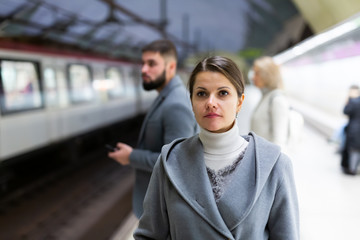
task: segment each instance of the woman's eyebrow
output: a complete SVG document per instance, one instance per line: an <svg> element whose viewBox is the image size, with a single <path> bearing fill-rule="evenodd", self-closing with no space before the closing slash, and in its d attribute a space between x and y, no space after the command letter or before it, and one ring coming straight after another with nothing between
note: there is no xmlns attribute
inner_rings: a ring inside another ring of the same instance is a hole
<svg viewBox="0 0 360 240"><path fill-rule="evenodd" d="M232 89L230 87L226 86L222 86L218 88L217 89L217 90L226 89ZM199 86L197 87L195 88L197 89L208 90L204 87Z"/></svg>
<svg viewBox="0 0 360 240"><path fill-rule="evenodd" d="M198 87L195 88L197 89L201 89L206 90L206 88L198 86Z"/></svg>
<svg viewBox="0 0 360 240"><path fill-rule="evenodd" d="M230 87L226 86L221 86L223 87L219 87L218 90L223 89L223 88L230 89Z"/></svg>

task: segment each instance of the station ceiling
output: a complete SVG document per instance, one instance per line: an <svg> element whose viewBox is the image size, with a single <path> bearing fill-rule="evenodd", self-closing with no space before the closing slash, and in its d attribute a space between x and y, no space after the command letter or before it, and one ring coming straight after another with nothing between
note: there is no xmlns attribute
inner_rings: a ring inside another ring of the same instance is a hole
<svg viewBox="0 0 360 240"><path fill-rule="evenodd" d="M161 38L169 38L175 42L181 54L219 50L231 52L236 52L249 48L257 48L264 49L270 44L278 33L282 31L286 22L300 13L290 0L228 0L224 1L210 0L186 0L178 1L156 0L135 0L131 1L105 0L0 0L0 39L10 39L14 41L23 41L42 45L47 44L60 47L75 48L84 51L92 51L114 57L138 58L142 46L150 41Z"/></svg>

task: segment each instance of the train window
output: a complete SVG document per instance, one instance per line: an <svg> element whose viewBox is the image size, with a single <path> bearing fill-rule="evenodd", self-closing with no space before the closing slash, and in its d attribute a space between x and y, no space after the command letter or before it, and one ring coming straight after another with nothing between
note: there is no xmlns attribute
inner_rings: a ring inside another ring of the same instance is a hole
<svg viewBox="0 0 360 240"><path fill-rule="evenodd" d="M57 69L56 72L56 76L58 89L59 97L59 106L61 107L65 107L69 105L69 101L68 88L66 80L65 71L61 69Z"/></svg>
<svg viewBox="0 0 360 240"><path fill-rule="evenodd" d="M113 98L119 97L124 94L125 90L125 86L123 76L119 69L114 67L109 67L111 68L106 69L105 75L108 83L108 95L110 99Z"/></svg>
<svg viewBox="0 0 360 240"><path fill-rule="evenodd" d="M58 102L58 95L57 90L56 75L55 70L51 68L46 68L44 71L44 85L46 97L46 105L52 107L52 106L56 106Z"/></svg>
<svg viewBox="0 0 360 240"><path fill-rule="evenodd" d="M143 90L142 86L141 85L142 81L141 80L141 71L137 68L133 68L131 72L131 76L134 88L134 89L137 93L138 95L139 93L139 92Z"/></svg>
<svg viewBox="0 0 360 240"><path fill-rule="evenodd" d="M6 60L0 60L0 72L1 70L0 79L1 107L1 111L3 114L21 111L26 110L35 109L43 107L43 102L41 94L41 88L39 76L39 67L37 63L28 61Z"/></svg>
<svg viewBox="0 0 360 240"><path fill-rule="evenodd" d="M74 103L89 101L93 99L93 93L91 79L92 79L90 70L88 66L79 64L71 64L68 68L69 80L71 99Z"/></svg>

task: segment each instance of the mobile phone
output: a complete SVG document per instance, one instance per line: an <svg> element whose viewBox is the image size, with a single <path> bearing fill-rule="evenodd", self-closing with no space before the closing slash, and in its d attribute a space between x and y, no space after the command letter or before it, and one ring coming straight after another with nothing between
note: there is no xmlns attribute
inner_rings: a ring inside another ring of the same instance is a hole
<svg viewBox="0 0 360 240"><path fill-rule="evenodd" d="M115 151L119 150L119 148L117 147L115 147L109 144L105 144L105 148L108 150L112 152Z"/></svg>

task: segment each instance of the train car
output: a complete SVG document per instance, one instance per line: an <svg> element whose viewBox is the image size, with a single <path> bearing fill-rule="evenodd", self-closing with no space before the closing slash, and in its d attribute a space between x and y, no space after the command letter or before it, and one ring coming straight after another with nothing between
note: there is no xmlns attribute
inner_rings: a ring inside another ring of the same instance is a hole
<svg viewBox="0 0 360 240"><path fill-rule="evenodd" d="M11 42L0 41L0 163L3 164L8 161L54 144L61 143L67 140L94 130L102 128L118 122L124 121L146 112L152 101L157 95L155 91L146 92L141 88L140 64L132 61L124 61L78 53L57 50Z"/></svg>
<svg viewBox="0 0 360 240"><path fill-rule="evenodd" d="M343 109L347 101L348 97L349 89L351 85L360 85L360 15L358 14L349 19L315 36L310 38L275 56L275 60L281 65L282 73L284 80L285 89L293 101L293 105L303 112L306 120L311 123L329 137L338 129L346 123L347 119L343 113Z"/></svg>

